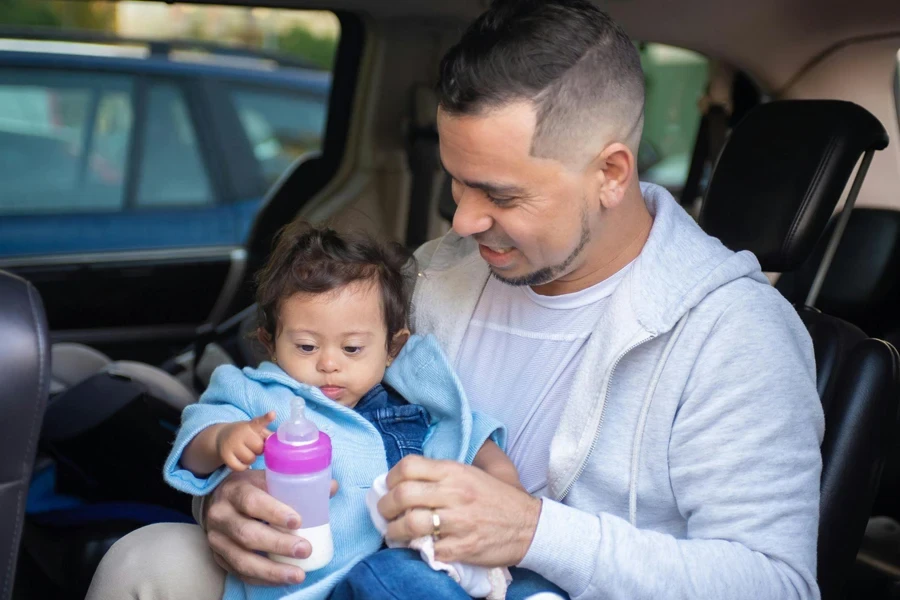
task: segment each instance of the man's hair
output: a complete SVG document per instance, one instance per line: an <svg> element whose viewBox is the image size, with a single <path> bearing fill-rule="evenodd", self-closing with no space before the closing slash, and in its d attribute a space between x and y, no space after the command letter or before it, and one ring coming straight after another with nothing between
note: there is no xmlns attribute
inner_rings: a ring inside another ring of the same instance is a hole
<svg viewBox="0 0 900 600"><path fill-rule="evenodd" d="M644 78L637 49L621 27L588 0L495 0L487 11L469 26L458 43L448 51L441 63L437 89L441 109L454 116L480 115L518 101L530 101L536 110L536 124L531 151L532 155L565 161L591 159L585 154L600 151L598 145L618 141L626 144L636 153L643 126Z"/></svg>
<svg viewBox="0 0 900 600"><path fill-rule="evenodd" d="M298 220L285 226L277 235L276 244L265 265L256 276L258 315L258 338L269 350L273 349L279 326L278 317L282 302L297 293L313 295L334 293L351 284L375 284L379 290L387 333L388 350L393 354L392 341L396 333L406 327L408 314L408 291L403 272L410 259L407 251L398 244L380 244L367 234L359 233L340 235L330 228L316 228Z"/></svg>

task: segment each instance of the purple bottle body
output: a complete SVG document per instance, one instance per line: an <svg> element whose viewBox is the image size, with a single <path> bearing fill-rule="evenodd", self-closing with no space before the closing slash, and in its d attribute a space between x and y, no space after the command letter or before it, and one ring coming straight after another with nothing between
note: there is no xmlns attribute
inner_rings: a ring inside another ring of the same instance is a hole
<svg viewBox="0 0 900 600"><path fill-rule="evenodd" d="M269 436L265 444L266 480L269 494L292 508L301 516L303 528L315 527L327 524L329 520L328 510L330 495L332 446L330 436L320 431L318 439L313 443L295 446L281 442L276 435Z"/></svg>
<svg viewBox="0 0 900 600"><path fill-rule="evenodd" d="M265 443L264 456L266 464L266 481L269 494L290 507L300 515L302 521L300 529L285 531L307 539L312 549L310 557L302 559L270 554L273 560L297 566L307 571L313 571L327 565L333 557L334 551L329 519L332 447L330 437L323 432L319 432L315 441L299 444L289 444L280 439L278 434L269 436Z"/></svg>

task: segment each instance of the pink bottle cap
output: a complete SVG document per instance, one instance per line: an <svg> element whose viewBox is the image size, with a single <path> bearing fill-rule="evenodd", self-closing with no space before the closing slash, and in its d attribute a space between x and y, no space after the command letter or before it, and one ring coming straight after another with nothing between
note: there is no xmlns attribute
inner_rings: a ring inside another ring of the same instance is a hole
<svg viewBox="0 0 900 600"><path fill-rule="evenodd" d="M265 442L264 451L264 458L267 469L273 471L284 474L309 474L321 471L329 467L332 457L332 446L330 437L325 433L320 431L316 441L309 443L294 445L282 442L277 434L270 435Z"/></svg>

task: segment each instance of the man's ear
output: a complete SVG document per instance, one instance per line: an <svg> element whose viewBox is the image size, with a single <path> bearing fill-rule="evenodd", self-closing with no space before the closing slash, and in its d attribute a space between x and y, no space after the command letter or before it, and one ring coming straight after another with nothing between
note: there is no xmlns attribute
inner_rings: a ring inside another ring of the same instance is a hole
<svg viewBox="0 0 900 600"><path fill-rule="evenodd" d="M393 361L402 349L406 342L410 339L411 333L409 329L405 328L397 332L391 341L389 349L389 354L387 362L387 366L390 366Z"/></svg>
<svg viewBox="0 0 900 600"><path fill-rule="evenodd" d="M625 196L627 190L636 176L636 160L634 154L627 145L616 142L608 146L597 156L596 163L597 174L600 179L599 199L604 209L613 209L620 204Z"/></svg>

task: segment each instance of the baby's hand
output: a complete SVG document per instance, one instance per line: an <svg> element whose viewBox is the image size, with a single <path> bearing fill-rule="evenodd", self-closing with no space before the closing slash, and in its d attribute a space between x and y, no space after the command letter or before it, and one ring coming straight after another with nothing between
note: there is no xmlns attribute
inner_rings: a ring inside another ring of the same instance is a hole
<svg viewBox="0 0 900 600"><path fill-rule="evenodd" d="M219 431L216 440L216 447L223 464L235 471L244 471L254 463L257 457L263 453L265 440L273 433L266 428L276 417L276 413L273 410L266 414L255 418L249 421L233 423L225 426Z"/></svg>

